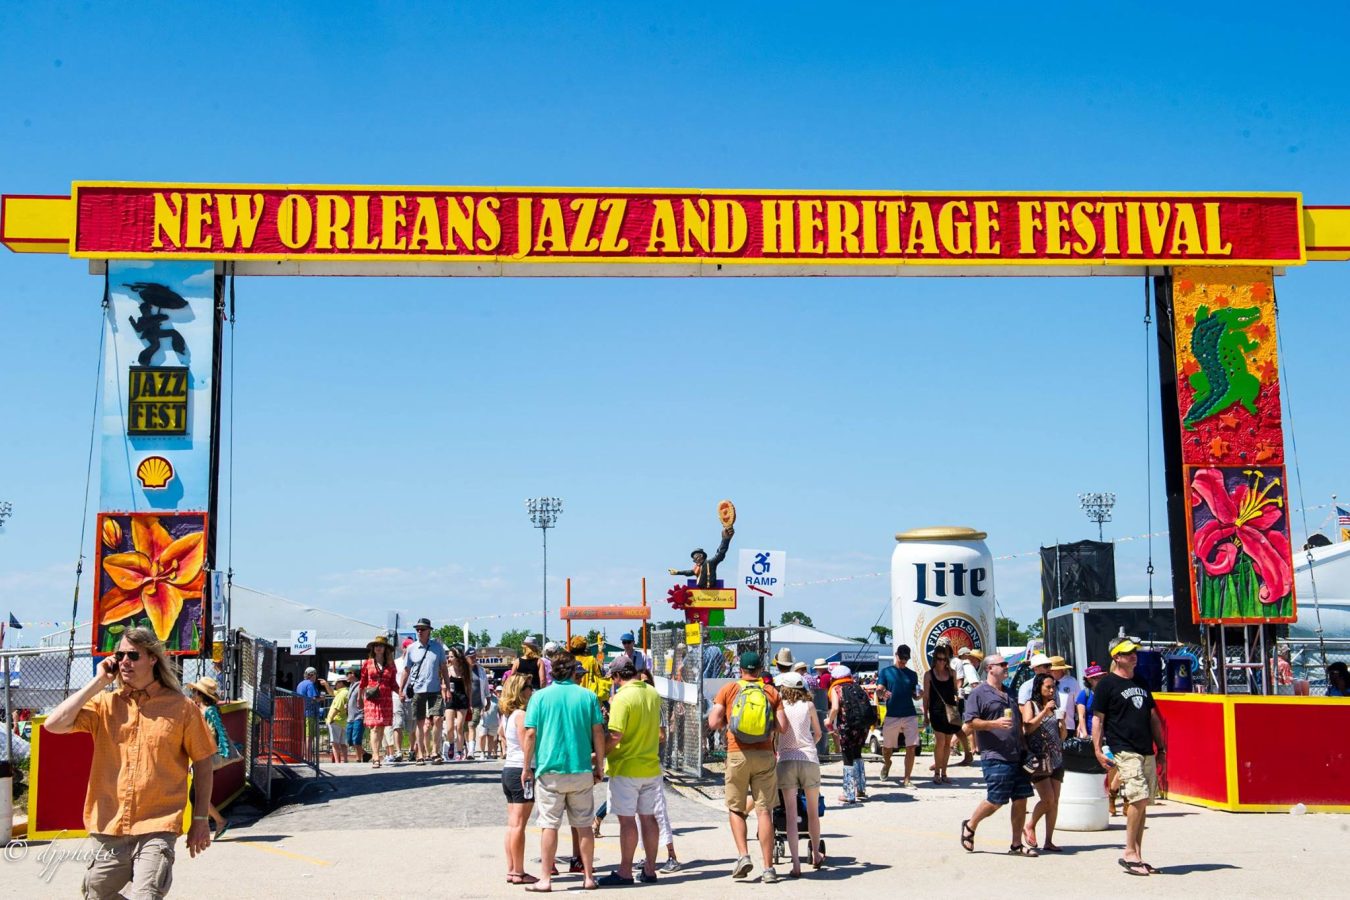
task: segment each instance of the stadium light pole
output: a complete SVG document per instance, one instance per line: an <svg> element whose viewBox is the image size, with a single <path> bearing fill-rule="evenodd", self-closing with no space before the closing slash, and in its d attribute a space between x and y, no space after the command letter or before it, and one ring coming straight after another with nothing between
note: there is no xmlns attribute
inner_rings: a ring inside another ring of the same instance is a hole
<svg viewBox="0 0 1350 900"><path fill-rule="evenodd" d="M1111 512L1116 500L1116 494L1108 492L1102 493L1082 493L1078 495L1081 507L1089 519L1098 525L1100 543L1103 539L1102 523L1111 521Z"/></svg>
<svg viewBox="0 0 1350 900"><path fill-rule="evenodd" d="M0 527L3 527L5 523L12 515L13 511L13 507L11 501L0 501Z"/></svg>
<svg viewBox="0 0 1350 900"><path fill-rule="evenodd" d="M526 501L528 512L533 526L541 530L543 537L543 639L547 642L548 607L547 602L547 532L549 528L555 527L557 519L562 511L562 499L555 497L544 497L540 498L531 498Z"/></svg>

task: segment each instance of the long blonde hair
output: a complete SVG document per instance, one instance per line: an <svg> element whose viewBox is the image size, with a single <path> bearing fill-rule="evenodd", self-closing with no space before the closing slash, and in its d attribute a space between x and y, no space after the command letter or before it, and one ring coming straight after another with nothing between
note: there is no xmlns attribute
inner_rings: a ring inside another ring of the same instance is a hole
<svg viewBox="0 0 1350 900"><path fill-rule="evenodd" d="M155 657L154 678L173 692L182 693L182 686L175 667L166 654L165 646L151 629L139 626L124 630L122 637L143 652L148 652ZM120 675L117 680L120 688Z"/></svg>
<svg viewBox="0 0 1350 900"><path fill-rule="evenodd" d="M508 717L517 710L526 709L528 702L528 697L524 696L527 689L532 689L533 684L530 676L517 674L508 677L502 691L499 703L499 709L502 716Z"/></svg>

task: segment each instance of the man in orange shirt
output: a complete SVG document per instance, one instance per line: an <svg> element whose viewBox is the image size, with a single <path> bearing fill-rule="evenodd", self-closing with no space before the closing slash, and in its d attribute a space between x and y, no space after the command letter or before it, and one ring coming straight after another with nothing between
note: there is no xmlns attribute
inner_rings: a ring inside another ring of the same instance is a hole
<svg viewBox="0 0 1350 900"><path fill-rule="evenodd" d="M127 629L116 652L99 663L92 681L60 704L42 726L50 733L87 732L93 737L94 751L84 810L84 826L100 847L86 871L83 888L86 898L118 897L129 883L131 896L151 898L165 897L171 885L176 839L182 832L190 762L194 786L194 816L186 838L189 852L194 857L210 844L208 817L213 780L212 758L217 748L200 711L188 700L157 636L148 628Z"/></svg>
<svg viewBox="0 0 1350 900"><path fill-rule="evenodd" d="M747 794L753 795L757 817L757 833L764 864L763 882L770 883L777 881L772 858L774 841L772 815L777 793L775 744L772 727L764 740L753 742L738 740L729 724L729 711L733 709L737 696L750 685L764 693L772 711L771 721L780 733L788 726L780 696L774 687L762 683L759 653L748 651L740 656L740 680L725 685L716 696L708 717L709 729L716 730L727 727L726 741L728 750L725 774L725 802L729 812L730 827L737 847L738 859L733 869L732 878L744 879L754 867L748 853L746 817L748 813Z"/></svg>

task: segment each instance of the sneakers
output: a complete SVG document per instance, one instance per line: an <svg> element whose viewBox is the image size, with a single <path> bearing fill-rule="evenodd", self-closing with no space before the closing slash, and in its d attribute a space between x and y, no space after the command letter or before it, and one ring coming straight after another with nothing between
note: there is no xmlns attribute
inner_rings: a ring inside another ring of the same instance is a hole
<svg viewBox="0 0 1350 900"><path fill-rule="evenodd" d="M880 773L880 778L884 780L889 777L890 770L891 766L889 762L883 764Z"/></svg>
<svg viewBox="0 0 1350 900"><path fill-rule="evenodd" d="M769 884L776 883L779 881L779 877L772 866L763 870L761 878L762 883Z"/></svg>
<svg viewBox="0 0 1350 900"><path fill-rule="evenodd" d="M584 873L584 866L581 859L577 857L574 857L569 860L569 864L568 873Z"/></svg>
<svg viewBox="0 0 1350 900"><path fill-rule="evenodd" d="M668 858L666 862L659 871L668 874L677 872L682 868L682 864L677 858Z"/></svg>
<svg viewBox="0 0 1350 900"><path fill-rule="evenodd" d="M745 879L752 872L753 865L749 855L745 855L738 859L733 869L732 875L733 879Z"/></svg>

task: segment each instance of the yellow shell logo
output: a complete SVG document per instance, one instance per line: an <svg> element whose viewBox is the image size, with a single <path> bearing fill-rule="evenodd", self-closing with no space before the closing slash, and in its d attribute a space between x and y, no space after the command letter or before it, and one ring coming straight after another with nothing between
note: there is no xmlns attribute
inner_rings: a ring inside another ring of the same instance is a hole
<svg viewBox="0 0 1350 900"><path fill-rule="evenodd" d="M167 459L159 456L151 456L142 461L138 466L135 473L145 489L163 489L174 476L174 469Z"/></svg>

